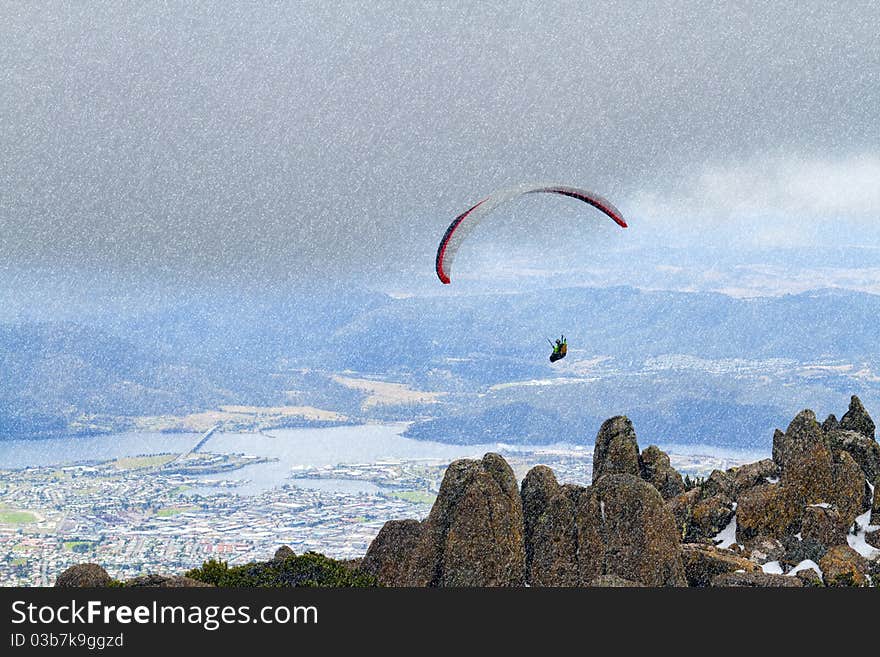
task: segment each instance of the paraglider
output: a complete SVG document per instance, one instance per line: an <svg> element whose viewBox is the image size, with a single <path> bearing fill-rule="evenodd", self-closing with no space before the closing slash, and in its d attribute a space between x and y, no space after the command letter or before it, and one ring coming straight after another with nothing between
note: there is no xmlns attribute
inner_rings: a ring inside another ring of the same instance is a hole
<svg viewBox="0 0 880 657"><path fill-rule="evenodd" d="M523 194L542 193L556 194L574 198L594 207L604 213L622 228L626 228L627 224L620 212L608 201L602 197L586 190L558 185L533 185L532 184L494 193L479 202L455 218L444 233L437 250L435 265L436 274L442 283L447 284L451 282L451 267L456 252L467 236L480 221L501 205Z"/></svg>
<svg viewBox="0 0 880 657"><path fill-rule="evenodd" d="M553 350L549 358L550 362L552 363L562 359L567 355L567 340L563 334L561 338L556 340L555 343L549 341Z"/></svg>

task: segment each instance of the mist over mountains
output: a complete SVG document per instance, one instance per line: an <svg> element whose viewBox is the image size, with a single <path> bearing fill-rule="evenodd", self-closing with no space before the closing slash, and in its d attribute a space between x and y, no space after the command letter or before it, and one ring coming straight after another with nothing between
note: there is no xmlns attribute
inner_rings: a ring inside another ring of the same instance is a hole
<svg viewBox="0 0 880 657"><path fill-rule="evenodd" d="M844 290L820 290L800 294L747 299L706 292L643 291L628 287L554 289L538 292L397 298L373 291L331 286L290 294L194 296L158 312L114 315L83 321L0 323L0 438L29 437L126 428L126 418L193 413L232 404L263 406L303 405L334 411L354 421L402 420L415 422L407 432L412 437L450 442L590 443L601 419L622 412L633 418L650 442L767 446L774 428L805 406L835 409L852 394L858 394L869 408L880 403L878 359L880 296ZM357 380L402 384L401 389L437 394L375 396ZM551 366L545 338L566 334L571 348L567 359Z"/></svg>

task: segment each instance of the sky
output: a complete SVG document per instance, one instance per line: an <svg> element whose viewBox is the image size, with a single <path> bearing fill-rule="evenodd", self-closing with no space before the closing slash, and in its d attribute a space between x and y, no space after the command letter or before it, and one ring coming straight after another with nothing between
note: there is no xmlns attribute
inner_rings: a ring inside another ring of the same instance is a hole
<svg viewBox="0 0 880 657"><path fill-rule="evenodd" d="M726 2L370 2L320 3L0 3L0 271L9 289L25 281L52 281L55 288L76 276L124 285L141 278L182 285L203 279L243 285L248 277L270 281L416 275L421 285L431 281L435 246L451 218L494 189L530 181L554 181L593 189L614 201L631 223L624 237L565 201L530 200L512 208L484 238L499 244L458 254L478 269L505 255L505 239L551 253L564 272L596 249L619 261L631 249L860 246L880 248L880 5L875 2L730 3ZM585 237L567 263L547 236L556 220L566 224L573 241Z"/></svg>

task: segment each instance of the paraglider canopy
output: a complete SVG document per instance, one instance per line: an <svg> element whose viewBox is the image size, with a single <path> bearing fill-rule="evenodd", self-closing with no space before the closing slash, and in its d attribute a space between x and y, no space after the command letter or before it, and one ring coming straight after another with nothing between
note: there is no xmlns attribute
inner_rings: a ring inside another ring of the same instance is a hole
<svg viewBox="0 0 880 657"><path fill-rule="evenodd" d="M501 205L521 195L535 193L547 193L571 197L594 207L604 213L622 228L626 228L627 224L619 210L603 197L583 189L559 185L534 185L530 184L507 190L497 192L482 200L455 218L444 233L437 250L435 268L438 277L445 285L450 283L452 262L459 247L476 225Z"/></svg>

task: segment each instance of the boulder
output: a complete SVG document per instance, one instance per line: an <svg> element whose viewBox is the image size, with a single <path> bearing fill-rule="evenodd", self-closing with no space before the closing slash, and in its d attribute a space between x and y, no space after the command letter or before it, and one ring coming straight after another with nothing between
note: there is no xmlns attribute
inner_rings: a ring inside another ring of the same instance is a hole
<svg viewBox="0 0 880 657"><path fill-rule="evenodd" d="M800 539L796 536L786 536L781 541L785 551L782 557L778 558L781 563L793 567L807 559L817 563L823 555L827 552L828 546L812 537L808 537Z"/></svg>
<svg viewBox="0 0 880 657"><path fill-rule="evenodd" d="M642 478L656 487L665 501L685 492L684 482L680 474L671 466L669 456L656 446L652 445L643 450L641 454Z"/></svg>
<svg viewBox="0 0 880 657"><path fill-rule="evenodd" d="M730 573L740 570L747 572L752 572L758 570L758 566L747 559L731 551L704 544L687 543L682 545L682 558L688 585L694 587L708 587L715 576L724 573Z"/></svg>
<svg viewBox="0 0 880 657"><path fill-rule="evenodd" d="M542 465L536 465L526 474L521 487L521 498L524 522L524 535L527 577L530 570L533 553L533 539L535 528L541 516L546 510L550 500L556 495L560 488L554 473L549 467Z"/></svg>
<svg viewBox="0 0 880 657"><path fill-rule="evenodd" d="M437 499L423 524L417 541L404 568L401 583L408 586L472 587L493 586L522 586L525 582L524 522L521 499L516 478L511 468L500 455L489 453L480 461L464 459L455 461L447 468Z"/></svg>
<svg viewBox="0 0 880 657"><path fill-rule="evenodd" d="M783 575L766 573L759 571L753 572L743 572L723 573L713 578L711 584L714 587L802 587L803 583L799 578Z"/></svg>
<svg viewBox="0 0 880 657"><path fill-rule="evenodd" d="M875 438L875 425L873 421L857 396L852 395L848 410L841 419L839 425L841 429L855 431L872 440Z"/></svg>
<svg viewBox="0 0 880 657"><path fill-rule="evenodd" d="M737 522L737 543L745 543L756 536L767 536L779 538L794 532L789 530L799 519L799 510L789 504L780 484L761 484L745 491L739 496L736 510Z"/></svg>
<svg viewBox="0 0 880 657"><path fill-rule="evenodd" d="M732 495L735 500L742 492L764 483L769 483L767 478L776 478L779 474L779 469L775 462L771 459L766 459L752 463L745 464L735 469L733 477Z"/></svg>
<svg viewBox="0 0 880 657"><path fill-rule="evenodd" d="M825 584L829 586L863 586L868 582L865 576L868 571L868 561L848 545L839 545L830 548L820 560L819 565L823 573Z"/></svg>
<svg viewBox="0 0 880 657"><path fill-rule="evenodd" d="M838 420L833 413L829 414L821 426L822 430L827 433L834 430L838 429L840 425Z"/></svg>
<svg viewBox="0 0 880 657"><path fill-rule="evenodd" d="M848 452L842 451L836 453L832 463L832 472L833 492L829 501L836 505L841 517L841 521L848 527L852 525L856 517L860 515L864 509L868 508L866 502L866 478L861 468Z"/></svg>
<svg viewBox="0 0 880 657"><path fill-rule="evenodd" d="M397 586L402 585L404 577L404 569L421 536L421 523L416 520L408 519L406 520L392 520L385 523L376 537L371 543L360 565L361 570L374 576L382 586Z"/></svg>
<svg viewBox="0 0 880 657"><path fill-rule="evenodd" d="M149 574L142 576L136 577L126 581L124 585L127 587L138 588L193 588L212 587L214 585L184 576L166 576L155 574Z"/></svg>
<svg viewBox="0 0 880 657"><path fill-rule="evenodd" d="M824 585L823 581L817 572L812 568L807 568L799 571L794 575L802 582L803 587L820 587Z"/></svg>
<svg viewBox="0 0 880 657"><path fill-rule="evenodd" d="M715 536L729 524L735 513L735 506L733 500L725 494L721 493L699 501L692 507L690 522L687 529L686 536L688 540L695 540L701 538L710 538Z"/></svg>
<svg viewBox="0 0 880 657"><path fill-rule="evenodd" d="M804 455L811 452L818 446L826 447L825 435L817 421L813 410L805 409L795 416L784 434L777 429L773 438L773 461L784 471L793 459L802 460Z"/></svg>
<svg viewBox="0 0 880 657"><path fill-rule="evenodd" d="M603 575L614 575L650 586L685 586L686 582L681 557L680 539L674 519L656 488L636 476L627 474L604 475L580 495L577 508L579 581L586 584Z"/></svg>
<svg viewBox="0 0 880 657"><path fill-rule="evenodd" d="M637 476L641 475L640 455L635 432L631 422L626 416L616 416L604 421L597 435L593 457L592 483L596 482L603 476L607 474L627 474Z"/></svg>
<svg viewBox="0 0 880 657"><path fill-rule="evenodd" d="M700 499L700 488L693 488L667 501L665 505L667 509L673 516L679 536L685 541L694 507Z"/></svg>
<svg viewBox="0 0 880 657"><path fill-rule="evenodd" d="M702 497L706 498L718 495L723 495L727 497L732 496L734 488L734 480L732 475L726 472L715 469L709 476L700 487Z"/></svg>
<svg viewBox="0 0 880 657"><path fill-rule="evenodd" d="M273 556L273 560L278 561L282 561L288 558L296 556L295 553L289 546L283 545L277 549Z"/></svg>
<svg viewBox="0 0 880 657"><path fill-rule="evenodd" d="M832 505L809 505L804 511L801 532L803 541L814 541L826 549L836 545L846 544L846 536L849 525L844 524L836 507Z"/></svg>
<svg viewBox="0 0 880 657"><path fill-rule="evenodd" d="M880 475L880 445L874 440L854 431L848 430L835 430L828 433L829 444L833 450L842 450L847 452L858 464L868 479L872 481Z"/></svg>
<svg viewBox="0 0 880 657"><path fill-rule="evenodd" d="M786 554L786 548L782 541L776 538L765 536L758 536L747 541L745 547L749 560L760 565L772 561L783 561Z"/></svg>
<svg viewBox="0 0 880 657"><path fill-rule="evenodd" d="M528 581L531 586L573 587L579 585L578 555L579 551L576 512L580 496L588 489L573 485L564 485L559 488L555 496L549 501L545 510L539 517L533 528L531 539L532 555L528 577Z"/></svg>
<svg viewBox="0 0 880 657"><path fill-rule="evenodd" d="M55 587L70 588L81 588L108 587L113 581L104 568L97 564L93 563L85 563L71 566L62 572L56 579Z"/></svg>

